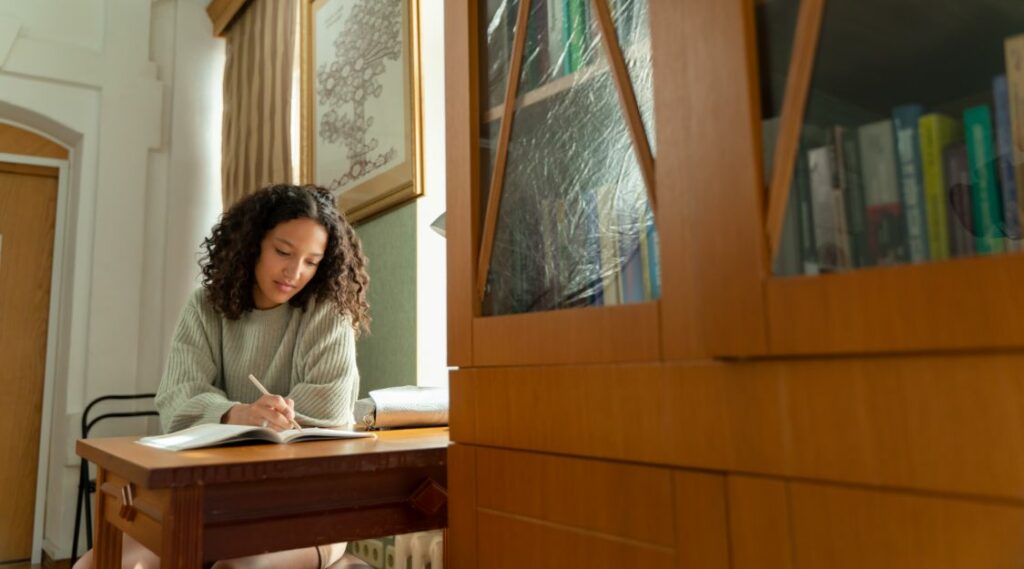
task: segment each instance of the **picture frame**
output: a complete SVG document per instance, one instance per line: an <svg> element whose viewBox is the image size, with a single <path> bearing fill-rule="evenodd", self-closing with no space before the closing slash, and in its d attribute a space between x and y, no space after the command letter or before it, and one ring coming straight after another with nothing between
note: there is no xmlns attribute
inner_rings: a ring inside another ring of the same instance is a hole
<svg viewBox="0 0 1024 569"><path fill-rule="evenodd" d="M326 187L335 194L339 208L351 222L364 220L423 194L422 155L422 122L418 0L301 0L300 17L301 58L300 89L301 156L300 175L302 181Z"/></svg>

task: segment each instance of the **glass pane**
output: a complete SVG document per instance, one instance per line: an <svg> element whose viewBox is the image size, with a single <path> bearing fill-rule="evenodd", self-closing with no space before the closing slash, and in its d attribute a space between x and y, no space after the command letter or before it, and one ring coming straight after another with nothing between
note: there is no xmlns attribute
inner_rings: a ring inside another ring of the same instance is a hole
<svg viewBox="0 0 1024 569"><path fill-rule="evenodd" d="M830 0L827 4L812 78L791 199L809 208L814 241L814 257L803 273L828 272L1021 251L1019 187L1024 180L1024 89L1024 3L1014 1Z"/></svg>
<svg viewBox="0 0 1024 569"><path fill-rule="evenodd" d="M790 60L799 4L797 0L768 0L755 4L760 66L759 78L761 97L763 165L766 195L772 174L775 144L778 132L786 78ZM785 213L779 253L774 260L773 272L777 275L795 275L815 271L817 266L812 263L814 249L809 204L792 198L805 185L798 181L808 174L805 169L795 171Z"/></svg>
<svg viewBox="0 0 1024 569"><path fill-rule="evenodd" d="M626 63L632 84L637 88L652 94L651 75L652 68L648 1L643 0L611 0L610 11L616 28L616 32ZM655 137L653 107L653 96L643 97L638 96L638 105L652 152L655 152Z"/></svg>
<svg viewBox="0 0 1024 569"><path fill-rule="evenodd" d="M587 0L536 0L531 4L526 49L512 129L483 313L488 316L586 306L602 306L649 301L660 297L657 238L643 182L597 24ZM639 50L628 58L639 103L649 118L653 113L650 62L650 41L632 44ZM646 22L646 1L612 2L621 23L627 2L634 22ZM485 113L483 131L497 139L499 109ZM482 179L482 195L486 195L489 178ZM636 37L649 37L649 32L633 32Z"/></svg>

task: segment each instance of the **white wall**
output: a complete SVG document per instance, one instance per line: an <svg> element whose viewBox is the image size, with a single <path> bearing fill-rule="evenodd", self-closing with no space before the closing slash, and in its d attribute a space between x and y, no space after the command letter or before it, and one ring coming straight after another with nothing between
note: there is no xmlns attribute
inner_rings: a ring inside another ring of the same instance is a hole
<svg viewBox="0 0 1024 569"><path fill-rule="evenodd" d="M83 403L105 393L153 390L159 380L168 337L182 301L195 282L195 249L219 211L220 72L223 66L223 43L213 38L204 0L24 0L0 2L0 119L49 135L72 149L67 218L59 221L66 229L64 283L54 291L60 302L53 408L49 453L43 546L53 558L68 558L73 522L77 463L72 454Z"/></svg>

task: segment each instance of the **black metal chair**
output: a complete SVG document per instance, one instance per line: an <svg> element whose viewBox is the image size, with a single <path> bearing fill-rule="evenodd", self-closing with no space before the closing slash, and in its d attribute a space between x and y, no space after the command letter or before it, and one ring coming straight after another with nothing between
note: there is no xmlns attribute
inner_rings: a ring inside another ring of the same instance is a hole
<svg viewBox="0 0 1024 569"><path fill-rule="evenodd" d="M83 506L85 511L87 548L93 547L91 496L96 490L95 480L90 479L88 462L82 458L80 465L79 482L77 497L76 514L71 554L71 566L77 561L78 557L79 534L81 529ZM92 419L89 418L90 411L98 404L105 401L118 400L128 400L155 399L155 393L144 393L131 395L109 395L96 398L88 404L83 412L81 422L81 438L88 438L90 430L98 423L107 419L152 416L158 416L157 410L113 412L104 413Z"/></svg>

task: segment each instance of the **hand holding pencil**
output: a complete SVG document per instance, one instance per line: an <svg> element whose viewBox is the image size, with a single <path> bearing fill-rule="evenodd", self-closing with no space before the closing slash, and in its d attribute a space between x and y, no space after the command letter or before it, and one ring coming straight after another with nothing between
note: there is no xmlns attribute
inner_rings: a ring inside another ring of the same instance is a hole
<svg viewBox="0 0 1024 569"><path fill-rule="evenodd" d="M239 403L230 408L221 419L222 423L242 425L254 425L279 431L302 428L294 419L294 403L290 400L277 395L270 394L256 378L250 374L249 379L263 395L257 400L251 404Z"/></svg>
<svg viewBox="0 0 1024 569"><path fill-rule="evenodd" d="M290 422L291 429L299 429L303 428L294 420L294 412L291 401L271 394L259 381L253 374L249 374L248 378L263 395L257 403L261 402L268 397L271 398L270 407L274 410L284 415ZM281 404L285 405L289 413L282 413ZM268 426L268 421L264 420L260 426L264 428Z"/></svg>

